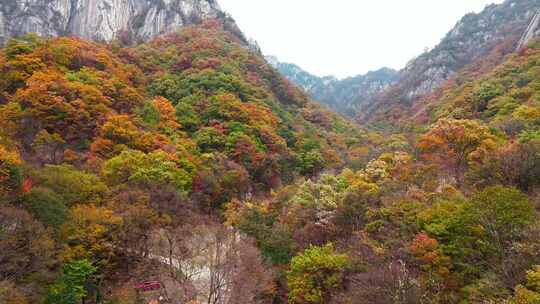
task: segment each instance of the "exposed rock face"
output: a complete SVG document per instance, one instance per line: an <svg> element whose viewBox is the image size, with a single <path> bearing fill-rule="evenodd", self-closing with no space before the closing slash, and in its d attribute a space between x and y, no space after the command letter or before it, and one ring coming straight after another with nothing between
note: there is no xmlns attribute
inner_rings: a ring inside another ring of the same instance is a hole
<svg viewBox="0 0 540 304"><path fill-rule="evenodd" d="M394 85L364 107L359 114L360 121L386 120L389 113L404 113L409 108L414 107L418 97L431 92L459 70L467 65L488 54L497 47L504 43L513 43L517 46L519 40L531 22L535 14L540 8L540 0L508 0L499 5L491 5L487 7L480 13L476 14L472 13L465 16L455 26L434 49L419 56L413 60L400 72L401 78L399 82Z"/></svg>
<svg viewBox="0 0 540 304"><path fill-rule="evenodd" d="M173 31L183 26L200 22L210 18L225 18L225 14L221 10L216 0L0 0L0 43L4 43L9 38L31 32L35 32L42 36L76 36L97 41L108 41L125 36L133 41L144 41L161 34Z"/></svg>
<svg viewBox="0 0 540 304"><path fill-rule="evenodd" d="M315 100L327 106L336 111L349 116L353 116L359 108L372 98L387 88L399 79L399 72L392 69L385 68L362 75L346 78L341 80L331 76L319 77L309 73L296 65L288 63L281 63L276 57L268 56L267 61L292 82L301 87Z"/></svg>
<svg viewBox="0 0 540 304"><path fill-rule="evenodd" d="M539 29L540 25L540 10L538 10L532 19L528 27L522 36L522 37L519 42L517 47L516 50L519 50L528 44L534 37L538 36Z"/></svg>
<svg viewBox="0 0 540 304"><path fill-rule="evenodd" d="M520 35L524 32L531 18L540 6L540 1L511 0L499 5L491 5L479 14L468 14L449 32L439 45L429 52L420 56L408 64L402 72L405 81L410 81L414 77L420 76L420 78L407 94L409 98L429 92L440 84L452 74L465 65L490 52L495 46L509 38L519 39Z"/></svg>

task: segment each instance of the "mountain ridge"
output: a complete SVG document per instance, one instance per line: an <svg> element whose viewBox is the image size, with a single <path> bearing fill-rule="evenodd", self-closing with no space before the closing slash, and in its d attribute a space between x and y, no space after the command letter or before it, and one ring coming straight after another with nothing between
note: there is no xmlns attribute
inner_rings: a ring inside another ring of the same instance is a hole
<svg viewBox="0 0 540 304"><path fill-rule="evenodd" d="M495 49L503 44L517 45L520 38L527 28L532 18L540 7L540 0L507 0L503 3L489 5L481 13L470 13L463 17L448 33L436 47L409 62L405 68L400 71L401 76L400 81L393 85L368 103L358 113L358 120L362 123L385 122L394 120L396 115L400 116L412 108L418 108L422 96L432 92L457 72L481 57L486 56ZM513 52L515 48L509 47L506 52ZM537 28L535 35L531 35L530 40L539 33Z"/></svg>
<svg viewBox="0 0 540 304"><path fill-rule="evenodd" d="M396 113L410 122L410 128L366 129L316 103L269 64L254 44L247 44L219 20L211 19L136 45L97 42L71 37L42 38L31 34L9 40L0 51L0 304L150 303L275 304L446 304L479 303L538 304L540 292L540 42L530 43L516 53L513 43L498 44L488 56L483 56L452 76L428 100L414 103L411 111ZM417 107L427 114L417 121L412 114ZM339 81L333 77L322 77L323 85ZM374 80L375 72L358 78Z"/></svg>
<svg viewBox="0 0 540 304"><path fill-rule="evenodd" d="M314 100L342 114L352 117L356 112L360 108L367 102L399 79L398 71L387 67L382 68L362 74L339 79L333 76L317 76L306 71L296 64L280 62L275 56L265 56L268 62L288 79L305 90Z"/></svg>
<svg viewBox="0 0 540 304"><path fill-rule="evenodd" d="M291 81L300 86L316 100L341 113L351 116L356 115L358 121L363 124L390 122L415 116L418 109L423 107L422 103L423 97L432 93L460 70L493 52L511 53L539 35L539 18L534 19L540 8L540 0L507 0L502 3L489 5L481 12L467 14L448 32L438 45L413 59L401 70L381 73L384 69L373 71L386 76L370 79L370 73L340 80L330 77L319 77L309 73L290 63L281 63L274 58L268 61Z"/></svg>
<svg viewBox="0 0 540 304"><path fill-rule="evenodd" d="M85 39L101 42L109 42L113 40L120 40L130 43L147 41L159 35L175 31L186 25L198 24L205 20L212 19L219 19L225 23L229 30L246 42L245 38L230 16L224 13L216 0L54 0L50 1L42 0L15 1L7 0L0 0L0 44L4 44L8 39L32 32L44 37L75 36Z"/></svg>

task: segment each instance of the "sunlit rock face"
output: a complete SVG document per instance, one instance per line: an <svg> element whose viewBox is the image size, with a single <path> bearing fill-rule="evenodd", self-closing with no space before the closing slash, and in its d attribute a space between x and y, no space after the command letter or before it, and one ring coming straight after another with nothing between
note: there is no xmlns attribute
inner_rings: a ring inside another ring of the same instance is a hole
<svg viewBox="0 0 540 304"><path fill-rule="evenodd" d="M182 26L199 23L206 19L223 17L224 15L216 0L0 0L0 43L4 43L9 38L27 33L34 32L42 36L76 36L97 41L109 41L119 38L128 38L134 41L145 41L161 34L173 31Z"/></svg>

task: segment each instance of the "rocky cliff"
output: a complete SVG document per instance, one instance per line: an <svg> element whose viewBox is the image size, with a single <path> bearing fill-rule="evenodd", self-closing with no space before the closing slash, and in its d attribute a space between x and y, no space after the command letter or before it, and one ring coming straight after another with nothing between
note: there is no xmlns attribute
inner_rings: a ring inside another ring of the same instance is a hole
<svg viewBox="0 0 540 304"><path fill-rule="evenodd" d="M110 41L114 39L128 39L132 41L144 41L161 34L173 31L183 26L198 23L206 19L219 18L229 21L234 28L234 23L222 11L216 0L0 0L0 43L4 43L9 38L31 32L35 32L42 36L76 36L97 41Z"/></svg>

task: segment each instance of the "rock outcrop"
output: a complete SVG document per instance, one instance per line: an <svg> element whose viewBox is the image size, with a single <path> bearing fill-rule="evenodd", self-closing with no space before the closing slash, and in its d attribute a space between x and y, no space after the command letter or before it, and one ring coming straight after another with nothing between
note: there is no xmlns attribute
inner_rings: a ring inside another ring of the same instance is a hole
<svg viewBox="0 0 540 304"><path fill-rule="evenodd" d="M532 40L536 37L538 36L540 24L540 10L538 10L532 19L529 25L524 33L521 38L516 49L518 51L524 47Z"/></svg>
<svg viewBox="0 0 540 304"><path fill-rule="evenodd" d="M34 32L42 36L75 36L96 41L110 41L114 39L128 39L133 42L148 40L158 35L176 30L182 26L199 23L205 19L218 18L235 23L224 14L216 0L0 0L0 43L4 43L9 38L28 33Z"/></svg>

